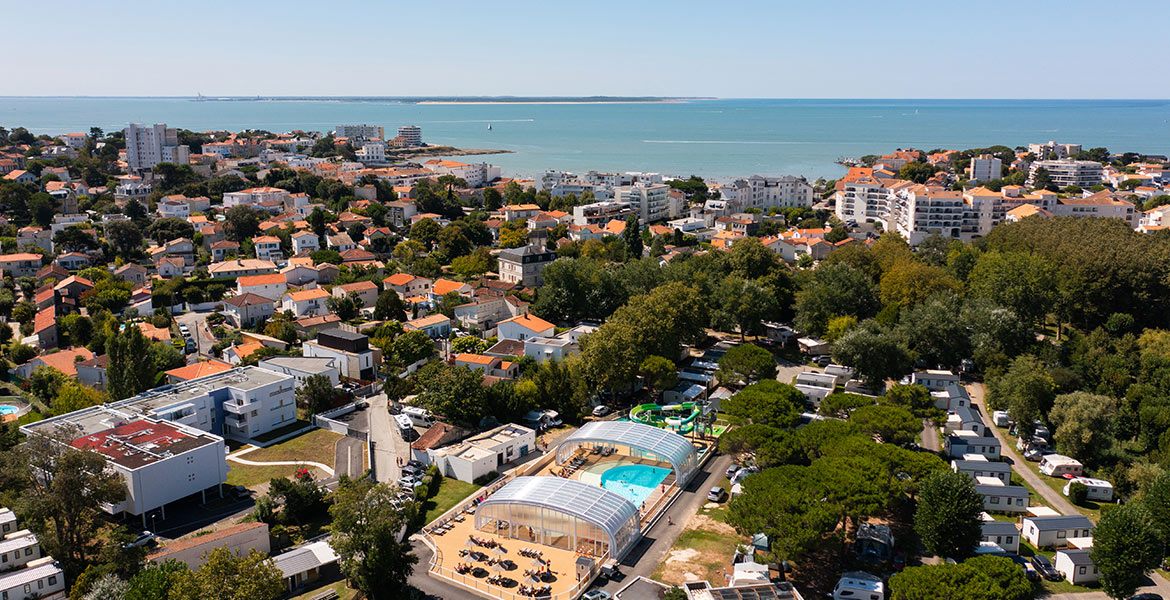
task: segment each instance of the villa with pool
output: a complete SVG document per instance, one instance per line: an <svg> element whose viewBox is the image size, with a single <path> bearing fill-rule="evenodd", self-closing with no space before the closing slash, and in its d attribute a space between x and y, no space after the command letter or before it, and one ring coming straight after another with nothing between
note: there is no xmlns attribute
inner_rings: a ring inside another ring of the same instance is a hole
<svg viewBox="0 0 1170 600"><path fill-rule="evenodd" d="M708 440L693 441L670 429L633 421L591 421L560 441L556 448L542 458L515 470L424 528L422 537L434 551L429 573L490 598L509 598L536 595L570 599L577 597L608 561L619 560L632 549L696 472L714 443Z"/></svg>

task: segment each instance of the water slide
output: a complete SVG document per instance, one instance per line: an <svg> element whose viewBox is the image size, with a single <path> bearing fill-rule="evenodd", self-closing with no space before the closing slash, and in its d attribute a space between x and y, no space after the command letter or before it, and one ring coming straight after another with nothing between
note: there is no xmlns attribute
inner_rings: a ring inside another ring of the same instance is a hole
<svg viewBox="0 0 1170 600"><path fill-rule="evenodd" d="M639 405L631 409L629 417L631 421L672 429L682 434L691 433L694 429L696 419L703 413L700 405L690 402L680 404L662 405L652 403Z"/></svg>

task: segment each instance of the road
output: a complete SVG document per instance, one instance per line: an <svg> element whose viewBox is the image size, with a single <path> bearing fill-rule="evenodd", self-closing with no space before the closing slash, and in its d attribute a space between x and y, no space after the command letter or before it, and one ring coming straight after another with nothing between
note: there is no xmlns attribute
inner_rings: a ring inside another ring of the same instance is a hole
<svg viewBox="0 0 1170 600"><path fill-rule="evenodd" d="M941 455L940 452L939 434L937 428L930 419L923 419L923 430L921 434L921 448Z"/></svg>
<svg viewBox="0 0 1170 600"><path fill-rule="evenodd" d="M192 355L192 362L197 361L199 354L206 355L210 355L212 346L217 342L216 338L212 335L206 323L207 316L211 313L203 312L186 312L176 316L175 319L179 324L185 324L195 338L197 347L196 353Z"/></svg>
<svg viewBox="0 0 1170 600"><path fill-rule="evenodd" d="M379 482L394 482L400 477L398 459L405 461L410 459L410 444L401 437L387 409L387 398L384 393L369 398L368 422L370 441L374 446L374 461L375 479Z"/></svg>
<svg viewBox="0 0 1170 600"><path fill-rule="evenodd" d="M364 459L365 445L361 440L346 436L339 440L335 447L334 469L337 476L347 475L351 478L357 478L361 476L364 470Z"/></svg>
<svg viewBox="0 0 1170 600"><path fill-rule="evenodd" d="M1012 466L1013 470L1031 486L1052 508L1065 515L1072 515L1081 514L1064 496L1053 489L1025 464L1024 458L1017 452L1014 444L1009 441L997 427L989 424L988 429L992 432L1001 445L1001 454ZM984 401L985 389L981 383L967 383L966 387L971 397L972 403L978 406L984 423L992 424L993 422Z"/></svg>

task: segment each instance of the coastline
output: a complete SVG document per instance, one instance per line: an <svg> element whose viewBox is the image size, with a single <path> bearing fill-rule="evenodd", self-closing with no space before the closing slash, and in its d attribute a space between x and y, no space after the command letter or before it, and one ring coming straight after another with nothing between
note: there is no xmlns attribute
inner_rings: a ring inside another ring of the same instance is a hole
<svg viewBox="0 0 1170 600"><path fill-rule="evenodd" d="M621 100L603 101L570 100L560 101L552 100L534 101L470 101L425 100L412 103L419 105L598 105L621 104L659 104L684 103L692 101L692 99L655 99L653 100Z"/></svg>
<svg viewBox="0 0 1170 600"><path fill-rule="evenodd" d="M407 160L418 157L476 156L482 155L509 154L515 151L502 149L463 149L452 146L441 145L418 148L405 149L385 152L387 157L402 160Z"/></svg>

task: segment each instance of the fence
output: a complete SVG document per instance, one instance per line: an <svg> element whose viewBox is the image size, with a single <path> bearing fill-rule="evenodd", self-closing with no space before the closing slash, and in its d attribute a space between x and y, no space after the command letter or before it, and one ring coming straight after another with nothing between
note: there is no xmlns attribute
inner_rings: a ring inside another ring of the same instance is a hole
<svg viewBox="0 0 1170 600"><path fill-rule="evenodd" d="M350 428L349 424L344 422L338 421L332 418L343 415L348 414L357 410L357 402L352 402L341 407L313 415L312 422L317 427L354 438L366 442L370 441L368 432L358 430Z"/></svg>

